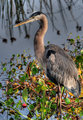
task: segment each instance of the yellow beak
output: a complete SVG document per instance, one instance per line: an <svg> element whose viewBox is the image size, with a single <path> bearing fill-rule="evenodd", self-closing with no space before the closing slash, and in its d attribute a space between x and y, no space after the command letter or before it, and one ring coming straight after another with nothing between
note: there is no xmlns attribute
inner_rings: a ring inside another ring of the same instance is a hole
<svg viewBox="0 0 83 120"><path fill-rule="evenodd" d="M16 27L20 26L27 23L29 23L35 21L35 19L34 18L30 18L26 20L15 25L13 26Z"/></svg>

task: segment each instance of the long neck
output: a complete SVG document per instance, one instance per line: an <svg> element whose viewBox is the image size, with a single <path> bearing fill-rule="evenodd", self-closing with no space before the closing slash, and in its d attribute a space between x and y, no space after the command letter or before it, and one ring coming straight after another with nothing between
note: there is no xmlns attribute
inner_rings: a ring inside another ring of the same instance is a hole
<svg viewBox="0 0 83 120"><path fill-rule="evenodd" d="M47 31L48 27L48 23L47 19L45 15L42 15L40 19L40 20L42 24L41 23L40 27L37 32L35 36L34 43L34 47L35 55L38 61L42 62L45 49L44 44L44 37Z"/></svg>

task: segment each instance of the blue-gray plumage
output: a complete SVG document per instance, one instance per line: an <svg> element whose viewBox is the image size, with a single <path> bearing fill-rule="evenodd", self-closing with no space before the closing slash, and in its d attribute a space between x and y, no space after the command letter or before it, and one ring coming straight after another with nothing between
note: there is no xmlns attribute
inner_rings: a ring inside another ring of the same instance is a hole
<svg viewBox="0 0 83 120"><path fill-rule="evenodd" d="M66 89L72 93L77 97L79 96L81 91L79 77L78 79L78 74L77 69L73 61L69 55L67 55L67 54L63 49L56 45L52 44L51 44L46 47L44 45L44 37L47 31L48 27L48 21L46 15L41 12L36 12L32 14L29 19L23 22L16 25L15 27L16 27L25 23L34 22L32 21L40 20L40 26L37 32L36 33L34 40L34 47L35 55L37 59L42 65L46 73L48 78L53 82L58 85L63 85Z"/></svg>
<svg viewBox="0 0 83 120"><path fill-rule="evenodd" d="M50 44L50 45L47 46L45 50L46 68L46 72L49 79L56 84L59 85L59 84L64 86L69 91L75 95L75 97L78 97L81 91L80 84L80 82L78 78L78 73L75 65L73 61L69 55L67 55L65 51L58 46Z"/></svg>

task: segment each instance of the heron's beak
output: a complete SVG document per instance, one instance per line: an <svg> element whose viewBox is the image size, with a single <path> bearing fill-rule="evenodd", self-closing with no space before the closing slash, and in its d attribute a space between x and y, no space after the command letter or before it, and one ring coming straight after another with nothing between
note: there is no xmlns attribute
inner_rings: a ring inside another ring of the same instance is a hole
<svg viewBox="0 0 83 120"><path fill-rule="evenodd" d="M36 20L37 19L31 18L28 19L15 25L13 26L16 27L21 26L21 25L32 22Z"/></svg>

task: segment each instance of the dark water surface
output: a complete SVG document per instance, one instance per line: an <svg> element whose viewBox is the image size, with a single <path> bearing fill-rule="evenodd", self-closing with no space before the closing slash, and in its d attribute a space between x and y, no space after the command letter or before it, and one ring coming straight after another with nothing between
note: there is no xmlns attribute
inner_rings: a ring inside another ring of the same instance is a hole
<svg viewBox="0 0 83 120"><path fill-rule="evenodd" d="M33 4L33 0L30 1L30 3L26 2L28 1L26 0L25 1L21 6L19 2L16 3L14 0L11 4L10 0L8 0L9 6L8 6L7 5L7 1L2 0L5 2L1 2L0 0L0 9L1 7L2 9L4 5L4 12L1 8L0 24L0 61L3 61L6 57L9 58L13 54L22 53L24 49L25 50L26 50L28 54L29 52L34 55L34 51L33 42L34 36L37 30L39 25L38 22L36 22L26 25L24 25L19 28L13 28L13 25L24 19L28 18L28 17L32 12L33 11L37 11L42 10L47 16L49 25L47 33L45 37L45 45L46 45L48 41L49 41L54 44L60 45L61 47L61 44L65 43L66 40L70 32L71 34L72 32L72 37L74 38L79 35L81 38L83 35L83 30L82 32L83 22L83 4L82 0L77 0L79 1L74 0L71 2L65 2L64 0L58 1L55 0L51 2L52 6L48 1L48 7L47 4L43 2L42 3L42 7L40 6L40 2L34 0L34 7ZM34 9L31 9L31 5L32 7ZM8 7L10 8L6 8ZM11 8L12 6L12 10ZM9 11L7 10L9 9ZM78 28L79 26L79 30ZM59 34L60 32L60 36ZM46 4L46 7L45 5Z"/></svg>

